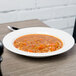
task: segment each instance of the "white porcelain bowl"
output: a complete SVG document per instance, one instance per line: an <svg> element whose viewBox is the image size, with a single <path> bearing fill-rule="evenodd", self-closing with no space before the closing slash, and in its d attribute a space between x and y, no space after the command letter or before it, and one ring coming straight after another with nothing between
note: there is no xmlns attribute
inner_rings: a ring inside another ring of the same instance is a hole
<svg viewBox="0 0 76 76"><path fill-rule="evenodd" d="M6 48L10 51L15 53L18 54L26 56L35 57L45 57L52 56L63 53L67 51L69 51L69 48L70 50L73 46L75 42L72 36L65 32L64 31L53 28L43 27L28 27L30 28L25 28L18 30L12 32L6 35L3 39L3 43ZM63 47L62 48L58 50L53 52L43 53L35 53L25 52L18 49L14 47L13 43L15 39L16 39L21 36L26 35L28 34L46 34L54 36L62 40L63 44Z"/></svg>

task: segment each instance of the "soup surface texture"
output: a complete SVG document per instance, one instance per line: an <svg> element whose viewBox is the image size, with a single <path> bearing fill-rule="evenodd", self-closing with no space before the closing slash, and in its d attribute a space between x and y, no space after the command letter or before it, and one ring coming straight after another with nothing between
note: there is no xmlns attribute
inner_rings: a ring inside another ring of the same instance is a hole
<svg viewBox="0 0 76 76"><path fill-rule="evenodd" d="M29 35L25 35L18 38L13 42L15 43L13 43L16 48L23 51L35 53L41 53L52 52L57 50L61 48L62 48L63 44L61 40L53 36L44 34L27 34Z"/></svg>

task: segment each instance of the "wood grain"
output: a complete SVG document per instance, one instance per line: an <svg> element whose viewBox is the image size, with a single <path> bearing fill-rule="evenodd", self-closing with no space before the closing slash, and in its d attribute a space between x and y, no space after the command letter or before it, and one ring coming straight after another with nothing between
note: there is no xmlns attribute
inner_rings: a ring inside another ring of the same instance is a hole
<svg viewBox="0 0 76 76"><path fill-rule="evenodd" d="M60 55L50 57L44 58L39 59L41 58L32 58L28 57L15 54L11 52L6 49L4 49L3 60L2 64L2 68L3 76L76 76L76 44L72 49L67 52ZM38 20L30 20L28 21L17 22L2 24L0 24L0 39L2 40L5 35L10 32L7 28L8 25L12 26L16 26L21 28L25 27L38 26L43 27L47 27L45 24Z"/></svg>

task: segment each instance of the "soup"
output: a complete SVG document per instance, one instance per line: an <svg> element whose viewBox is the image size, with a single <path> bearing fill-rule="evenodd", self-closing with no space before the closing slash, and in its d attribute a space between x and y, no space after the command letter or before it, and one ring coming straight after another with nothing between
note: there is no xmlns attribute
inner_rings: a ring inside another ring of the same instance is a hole
<svg viewBox="0 0 76 76"><path fill-rule="evenodd" d="M41 53L52 52L62 48L63 44L61 40L53 36L44 34L27 34L29 35L25 35L18 38L14 41L14 44L15 48L16 48L23 51L35 53Z"/></svg>

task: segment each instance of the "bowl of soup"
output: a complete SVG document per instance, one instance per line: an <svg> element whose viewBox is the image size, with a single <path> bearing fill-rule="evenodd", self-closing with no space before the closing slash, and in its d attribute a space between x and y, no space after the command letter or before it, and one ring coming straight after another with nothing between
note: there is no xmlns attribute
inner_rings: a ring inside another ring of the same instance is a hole
<svg viewBox="0 0 76 76"><path fill-rule="evenodd" d="M17 54L26 56L35 57L45 57L57 55L65 52L72 48L74 44L74 40L72 36L69 34L61 30L55 29L56 28L41 27L28 27L30 28L26 28L14 31L6 35L3 39L3 43L6 48L10 51Z"/></svg>

